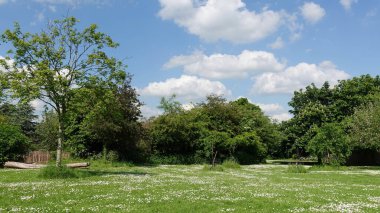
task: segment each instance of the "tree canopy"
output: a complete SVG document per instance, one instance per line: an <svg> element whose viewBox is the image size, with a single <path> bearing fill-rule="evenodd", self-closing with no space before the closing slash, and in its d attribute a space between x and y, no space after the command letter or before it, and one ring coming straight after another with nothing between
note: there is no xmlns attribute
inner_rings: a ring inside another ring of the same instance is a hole
<svg viewBox="0 0 380 213"><path fill-rule="evenodd" d="M30 33L22 31L20 25L16 23L13 30L7 30L2 34L1 38L4 43L9 43L13 46L8 52L9 55L4 59L0 59L0 63L6 71L6 79L9 84L10 90L14 96L25 102L36 99L39 99L54 109L57 114L59 122L59 128L57 148L57 166L61 166L61 155L65 129L64 122L66 118L67 111L71 104L75 89L84 87L88 81L102 81L115 84L123 83L126 76L125 70L126 66L122 62L113 57L108 56L105 51L109 48L115 48L119 45L112 40L110 36L98 31L97 25L93 24L80 31L77 26L78 20L72 16L61 20L50 21L47 28L38 33Z"/></svg>

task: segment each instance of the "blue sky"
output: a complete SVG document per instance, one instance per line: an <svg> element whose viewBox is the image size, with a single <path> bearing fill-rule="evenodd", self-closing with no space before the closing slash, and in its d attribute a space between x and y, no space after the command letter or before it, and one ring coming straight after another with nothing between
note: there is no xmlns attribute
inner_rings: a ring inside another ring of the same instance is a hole
<svg viewBox="0 0 380 213"><path fill-rule="evenodd" d="M180 101L185 105L202 101L207 94L220 94L230 100L245 96L254 103L260 105L267 114L278 120L284 120L289 118L287 103L290 99L294 90L301 89L313 82L318 86L328 80L333 86L339 80L365 74L378 75L380 63L380 21L379 16L380 0L346 0L312 1L294 0L290 1L276 0L257 1L251 0L61 0L0 0L0 32L12 27L15 21L20 23L24 31L36 32L45 27L48 21L69 15L79 18L81 27L94 23L121 45L119 48L109 53L128 64L128 72L134 75L132 84L138 90L141 99L146 105L141 109L146 117L159 113L157 108L160 98L175 93ZM5 56L7 46L0 46L0 56ZM40 107L39 102L33 102L35 106Z"/></svg>

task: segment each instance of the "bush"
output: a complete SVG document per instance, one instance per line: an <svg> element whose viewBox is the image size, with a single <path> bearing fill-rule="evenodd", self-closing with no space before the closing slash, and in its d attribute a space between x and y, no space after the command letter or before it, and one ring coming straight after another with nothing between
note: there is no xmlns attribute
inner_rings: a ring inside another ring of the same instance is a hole
<svg viewBox="0 0 380 213"><path fill-rule="evenodd" d="M240 164L234 159L228 159L224 161L223 161L222 165L224 168L239 169L241 168Z"/></svg>
<svg viewBox="0 0 380 213"><path fill-rule="evenodd" d="M57 167L52 165L48 165L50 166L45 167L40 170L39 177L47 179L59 179L74 178L78 178L80 175L73 169L69 168L65 166Z"/></svg>
<svg viewBox="0 0 380 213"><path fill-rule="evenodd" d="M260 136L259 138L255 132L247 132L230 139L228 143L231 147L232 152L234 157L243 165L256 163L260 163L264 161L267 155L267 148L261 141Z"/></svg>
<svg viewBox="0 0 380 213"><path fill-rule="evenodd" d="M298 165L298 164L296 165L289 165L287 169L287 172L292 173L306 173L309 171L302 165Z"/></svg>
<svg viewBox="0 0 380 213"><path fill-rule="evenodd" d="M6 161L12 160L15 161L21 160L28 150L30 145L29 140L22 132L20 128L15 126L13 126L8 124L0 123L0 167L2 167Z"/></svg>
<svg viewBox="0 0 380 213"><path fill-rule="evenodd" d="M314 155L318 157L319 163L326 165L341 165L345 163L347 158L351 155L351 150L345 133L339 124L333 123L326 123L321 127L316 129L317 134L311 139L307 147L309 152Z"/></svg>

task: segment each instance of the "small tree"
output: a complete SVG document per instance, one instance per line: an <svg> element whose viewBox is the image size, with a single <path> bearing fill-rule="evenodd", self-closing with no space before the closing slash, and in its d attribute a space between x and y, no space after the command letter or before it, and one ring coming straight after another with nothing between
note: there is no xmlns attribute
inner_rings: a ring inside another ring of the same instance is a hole
<svg viewBox="0 0 380 213"><path fill-rule="evenodd" d="M316 129L316 134L309 142L307 147L309 152L314 155L318 157L318 161L323 164L340 165L344 163L351 153L351 149L348 143L346 135L342 128L338 124L334 123L326 123L321 127Z"/></svg>
<svg viewBox="0 0 380 213"><path fill-rule="evenodd" d="M76 27L78 20L73 17L69 17L62 20L57 20L49 23L46 30L34 34L22 32L20 26L16 23L13 30L6 30L1 37L3 42L12 44L14 48L7 52L10 54L4 59L0 59L0 65L7 70L7 80L14 95L24 101L39 99L54 109L57 114L59 123L58 131L57 154L56 165L61 167L61 157L62 147L64 140L64 121L66 117L67 110L71 103L72 93L72 89L83 87L84 84L91 79L99 79L110 82L122 82L126 76L125 67L121 62L112 57L110 57L103 51L107 48L115 48L119 45L113 41L108 35L97 31L97 27L94 23L80 32ZM9 63L11 57L14 61L10 66Z"/></svg>

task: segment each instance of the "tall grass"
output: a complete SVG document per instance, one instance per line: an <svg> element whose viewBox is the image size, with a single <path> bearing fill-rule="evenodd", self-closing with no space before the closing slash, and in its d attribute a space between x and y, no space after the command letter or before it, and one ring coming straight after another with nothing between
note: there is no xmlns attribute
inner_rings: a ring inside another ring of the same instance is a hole
<svg viewBox="0 0 380 213"><path fill-rule="evenodd" d="M49 179L59 179L76 178L80 177L80 176L77 171L74 170L65 166L57 167L53 165L49 165L49 166L42 168L41 169L38 176L42 178Z"/></svg>

